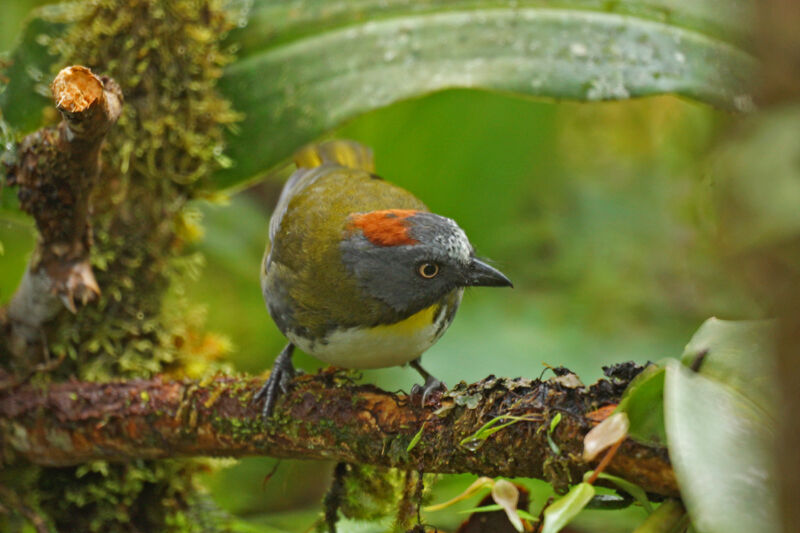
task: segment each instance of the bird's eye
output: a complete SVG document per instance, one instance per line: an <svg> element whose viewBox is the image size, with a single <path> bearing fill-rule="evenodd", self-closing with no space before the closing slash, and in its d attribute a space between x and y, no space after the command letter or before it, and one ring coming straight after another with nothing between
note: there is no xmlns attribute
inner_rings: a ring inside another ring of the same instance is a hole
<svg viewBox="0 0 800 533"><path fill-rule="evenodd" d="M422 263L418 266L417 270L420 276L424 278L429 279L434 278L439 272L439 265L435 263Z"/></svg>

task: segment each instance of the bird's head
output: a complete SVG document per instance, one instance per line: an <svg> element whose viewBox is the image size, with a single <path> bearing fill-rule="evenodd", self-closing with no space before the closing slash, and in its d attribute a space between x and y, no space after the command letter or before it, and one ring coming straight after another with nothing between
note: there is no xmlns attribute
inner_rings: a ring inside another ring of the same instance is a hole
<svg viewBox="0 0 800 533"><path fill-rule="evenodd" d="M401 316L411 315L434 304L455 290L471 286L512 286L511 281L502 273L475 256L473 248L463 230L451 219L423 211L393 209L350 214L340 249L344 265L363 291L390 307Z"/></svg>

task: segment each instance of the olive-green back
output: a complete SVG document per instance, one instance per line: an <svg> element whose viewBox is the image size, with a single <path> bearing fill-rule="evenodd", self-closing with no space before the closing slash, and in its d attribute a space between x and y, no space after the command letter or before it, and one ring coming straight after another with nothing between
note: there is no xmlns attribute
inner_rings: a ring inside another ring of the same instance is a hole
<svg viewBox="0 0 800 533"><path fill-rule="evenodd" d="M320 336L335 326L348 327L394 322L399 319L389 307L363 293L342 264L339 246L347 229L348 215L384 209L410 209L427 211L426 206L409 192L383 180L372 173L372 159L370 150L352 141L333 141L324 145L303 149L296 158L299 165L317 162L319 166L311 169L300 167L290 179L282 196L283 203L272 217L270 228L272 249L269 253L269 265L263 265L269 270L275 269L281 273L278 280L271 276L273 283L280 281L284 286L272 290L282 293L291 312L292 320L314 336ZM362 168L345 167L341 163L355 165Z"/></svg>

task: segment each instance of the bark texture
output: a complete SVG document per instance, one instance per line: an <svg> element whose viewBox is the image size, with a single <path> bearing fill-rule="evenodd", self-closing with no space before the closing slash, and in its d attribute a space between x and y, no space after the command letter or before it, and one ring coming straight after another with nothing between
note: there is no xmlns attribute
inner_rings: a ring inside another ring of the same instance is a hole
<svg viewBox="0 0 800 533"><path fill-rule="evenodd" d="M106 77L100 78L83 66L70 66L60 71L51 85L54 100L62 118L58 126L40 130L26 137L20 145L18 161L8 171L8 184L19 186L20 207L35 218L39 236L37 246L19 287L7 309L8 347L16 357L30 356L32 345L44 349L42 325L55 316L61 307L59 300L73 313L77 312L76 301L85 304L99 295L100 291L90 264L92 237L90 218L92 193L100 171L100 149L106 134L120 116L122 105L122 91L115 81Z"/></svg>
<svg viewBox="0 0 800 533"><path fill-rule="evenodd" d="M138 380L108 383L70 382L53 385L44 391L28 385L0 395L0 429L6 457L17 455L35 463L52 466L72 465L96 459L119 461L187 456L230 456L265 455L288 458L326 459L442 473L467 472L489 476L520 476L546 479L562 490L593 466L582 461L583 438L587 431L606 416L629 381L612 377L587 388L557 377L548 381L489 377L472 385L462 383L425 408L412 406L407 396L389 393L368 385L354 385L346 375L331 370L296 378L292 390L280 398L273 419L265 424L251 399L261 384L256 380L219 377L204 383L192 381ZM653 494L676 497L678 490L665 449L650 447L627 440L620 449L607 470L634 482ZM509 426L483 440L469 438L494 417L510 414L530 419ZM551 419L558 412L563 417L550 436L561 450L555 455L546 441Z"/></svg>

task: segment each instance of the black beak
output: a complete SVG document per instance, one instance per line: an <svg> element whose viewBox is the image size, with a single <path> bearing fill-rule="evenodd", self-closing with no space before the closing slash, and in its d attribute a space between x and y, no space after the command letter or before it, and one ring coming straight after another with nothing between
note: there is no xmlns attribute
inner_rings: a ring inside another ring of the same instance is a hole
<svg viewBox="0 0 800 533"><path fill-rule="evenodd" d="M512 283L503 273L477 258L473 258L466 276L466 285L469 286L513 287Z"/></svg>

